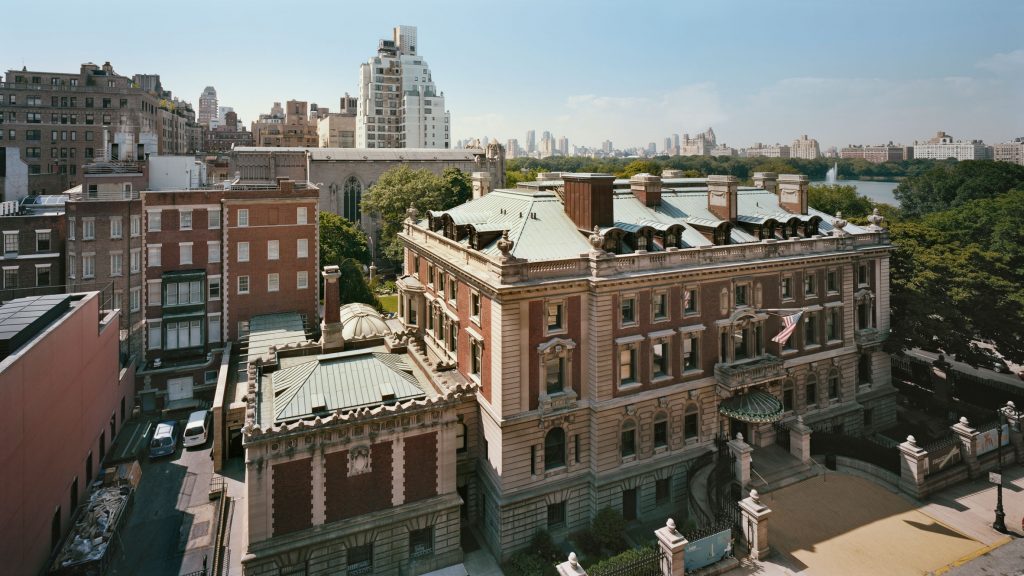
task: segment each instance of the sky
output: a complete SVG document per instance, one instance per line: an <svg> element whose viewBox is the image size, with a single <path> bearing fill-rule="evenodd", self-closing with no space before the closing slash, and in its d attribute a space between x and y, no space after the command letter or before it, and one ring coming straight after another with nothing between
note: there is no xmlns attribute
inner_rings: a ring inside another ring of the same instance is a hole
<svg viewBox="0 0 1024 576"><path fill-rule="evenodd" d="M656 142L660 150L664 137L714 128L719 142L741 148L757 142L787 144L804 133L826 146L893 141L908 144L943 130L957 138L1002 142L1024 134L1024 3L1019 0L884 0L664 1L548 0L320 1L290 2L205 0L164 3L52 0L45 2L15 2L5 9L6 28L0 38L0 68L76 72L82 62L111 62L119 74L159 73L164 87L196 106L204 86L215 85L221 106L232 106L247 125L276 101L304 100L337 110L340 94L357 94L359 65L375 55L377 43L399 24L418 26L418 52L429 63L436 86L445 93L451 116L453 142L470 137L524 140L528 129L569 137L570 145L598 146L607 138L620 148Z"/></svg>

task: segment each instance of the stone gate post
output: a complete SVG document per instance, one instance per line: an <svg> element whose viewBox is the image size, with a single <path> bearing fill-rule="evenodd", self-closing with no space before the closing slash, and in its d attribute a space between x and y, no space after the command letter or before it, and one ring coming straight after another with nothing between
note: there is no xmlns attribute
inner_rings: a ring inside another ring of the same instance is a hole
<svg viewBox="0 0 1024 576"><path fill-rule="evenodd" d="M688 543L686 539L676 528L674 520L670 518L666 521L666 526L659 528L655 532L662 555L661 564L661 576L683 576L685 572L685 548Z"/></svg>
<svg viewBox="0 0 1024 576"><path fill-rule="evenodd" d="M757 560L763 560L770 555L768 528L768 518L773 511L761 503L756 490L751 490L749 497L744 499L739 502L742 515L742 529L747 538L751 557Z"/></svg>
<svg viewBox="0 0 1024 576"><path fill-rule="evenodd" d="M745 442L741 433L737 433L736 438L728 442L727 444L732 455L736 456L735 471L735 477L740 483L741 487L746 487L750 482L750 469L752 448Z"/></svg>

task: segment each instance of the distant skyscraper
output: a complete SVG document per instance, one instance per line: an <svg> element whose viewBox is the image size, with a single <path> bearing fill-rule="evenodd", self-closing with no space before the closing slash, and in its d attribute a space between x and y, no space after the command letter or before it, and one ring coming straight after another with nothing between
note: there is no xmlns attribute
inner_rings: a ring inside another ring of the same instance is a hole
<svg viewBox="0 0 1024 576"><path fill-rule="evenodd" d="M507 140L506 149L506 156L509 160L520 156L521 155L517 139L512 138Z"/></svg>
<svg viewBox="0 0 1024 576"><path fill-rule="evenodd" d="M205 125L210 129L216 128L219 124L219 114L217 93L213 86L207 86L202 93L199 99L198 110L198 122Z"/></svg>
<svg viewBox="0 0 1024 576"><path fill-rule="evenodd" d="M810 159L818 159L821 155L818 140L810 138L805 134L800 136L797 140L794 140L791 146L791 157L795 158Z"/></svg>
<svg viewBox="0 0 1024 576"><path fill-rule="evenodd" d="M562 156L568 156L569 147L569 143L568 138L563 136L558 139L558 149Z"/></svg>
<svg viewBox="0 0 1024 576"><path fill-rule="evenodd" d="M536 151L536 134L535 130L528 130L526 134L526 150L527 154L531 154Z"/></svg>
<svg viewBox="0 0 1024 576"><path fill-rule="evenodd" d="M671 138L665 138L663 152L667 155L671 155L673 148L673 142Z"/></svg>
<svg viewBox="0 0 1024 576"><path fill-rule="evenodd" d="M417 28L412 26L399 26L393 29L393 40L379 40L377 55L360 66L360 90L357 103L356 148L450 148L450 116L446 110L443 92L438 93L428 65L417 53Z"/></svg>

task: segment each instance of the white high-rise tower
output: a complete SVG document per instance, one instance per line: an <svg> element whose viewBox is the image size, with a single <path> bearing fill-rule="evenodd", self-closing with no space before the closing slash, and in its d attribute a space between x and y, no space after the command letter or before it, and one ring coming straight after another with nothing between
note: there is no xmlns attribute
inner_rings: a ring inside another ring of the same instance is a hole
<svg viewBox="0 0 1024 576"><path fill-rule="evenodd" d="M445 108L444 94L436 90L428 64L417 53L417 29L413 26L394 27L392 40L379 40L378 54L360 67L360 89L358 97L356 124L356 148L450 148L450 117Z"/></svg>

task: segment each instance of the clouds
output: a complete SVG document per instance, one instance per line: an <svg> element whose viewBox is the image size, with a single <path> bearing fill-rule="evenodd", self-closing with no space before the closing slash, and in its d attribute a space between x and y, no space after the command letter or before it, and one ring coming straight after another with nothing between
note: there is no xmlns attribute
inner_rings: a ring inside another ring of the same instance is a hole
<svg viewBox="0 0 1024 576"><path fill-rule="evenodd" d="M1000 75L1006 75L1018 73L1024 73L1024 49L1019 49L1005 53L996 53L981 60L975 65L979 68L984 69Z"/></svg>

